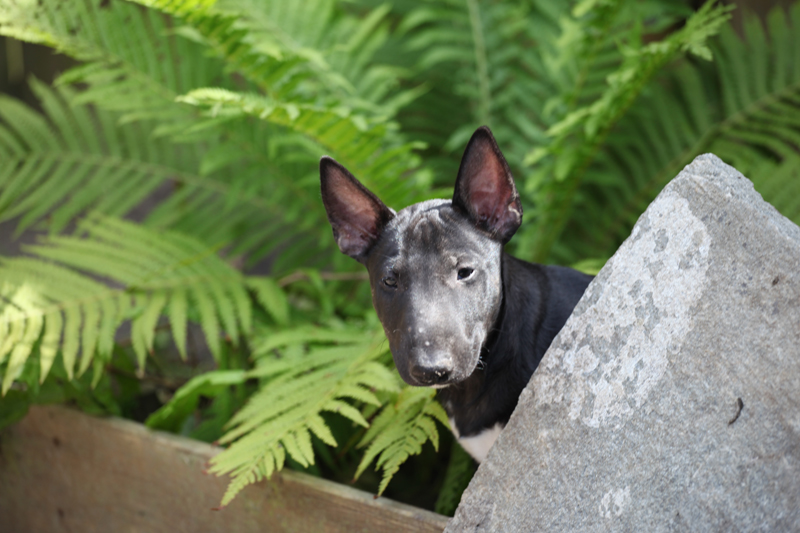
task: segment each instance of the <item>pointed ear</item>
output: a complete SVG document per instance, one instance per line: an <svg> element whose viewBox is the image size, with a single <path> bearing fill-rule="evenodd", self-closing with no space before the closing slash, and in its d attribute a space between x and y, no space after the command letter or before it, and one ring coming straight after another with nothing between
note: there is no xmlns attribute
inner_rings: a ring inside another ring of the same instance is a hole
<svg viewBox="0 0 800 533"><path fill-rule="evenodd" d="M503 243L508 242L522 222L522 209L518 193L508 165L488 127L484 126L476 130L469 142L463 155L455 186L453 205L471 218L477 227L489 233L496 239Z"/></svg>
<svg viewBox="0 0 800 533"><path fill-rule="evenodd" d="M320 162L320 169L322 198L337 244L342 252L363 263L369 251L378 240L384 227L394 216L393 211L388 208L341 165L330 157L324 156Z"/></svg>

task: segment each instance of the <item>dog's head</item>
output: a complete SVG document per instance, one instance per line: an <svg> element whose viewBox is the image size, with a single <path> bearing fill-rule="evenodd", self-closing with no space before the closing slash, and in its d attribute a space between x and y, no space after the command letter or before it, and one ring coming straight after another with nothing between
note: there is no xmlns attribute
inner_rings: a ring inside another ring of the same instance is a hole
<svg viewBox="0 0 800 533"><path fill-rule="evenodd" d="M325 157L320 162L322 198L340 250L365 265L369 272L373 303L384 328L398 370L402 378L411 385L441 387L467 379L477 367L482 347L499 312L502 297L501 264L502 247L518 229L522 218L522 208L509 168L489 129L483 126L473 134L462 158L452 200L432 200L412 205L396 213L387 207L344 168L331 158Z"/></svg>

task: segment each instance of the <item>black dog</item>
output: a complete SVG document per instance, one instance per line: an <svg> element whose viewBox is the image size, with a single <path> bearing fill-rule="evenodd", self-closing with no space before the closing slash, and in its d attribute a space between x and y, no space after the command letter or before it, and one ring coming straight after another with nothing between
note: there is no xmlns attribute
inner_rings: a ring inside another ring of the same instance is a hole
<svg viewBox="0 0 800 533"><path fill-rule="evenodd" d="M399 374L410 385L436 387L458 441L478 462L482 461L516 406L518 398L553 339L565 323L592 278L569 268L531 264L503 253L503 248L521 224L522 209L510 170L489 129L483 126L474 133L463 155L452 200L431 200L413 205L395 213L334 160L324 156L320 163L322 198L340 250L365 265L369 273L373 303L384 328Z"/></svg>

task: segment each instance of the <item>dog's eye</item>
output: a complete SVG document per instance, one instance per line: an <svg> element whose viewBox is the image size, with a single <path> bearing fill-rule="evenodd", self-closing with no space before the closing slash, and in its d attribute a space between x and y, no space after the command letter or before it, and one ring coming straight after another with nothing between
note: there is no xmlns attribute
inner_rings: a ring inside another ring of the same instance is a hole
<svg viewBox="0 0 800 533"><path fill-rule="evenodd" d="M383 278L382 282L383 282L385 286L392 288L396 288L397 286L397 281L395 277L393 276L388 276Z"/></svg>
<svg viewBox="0 0 800 533"><path fill-rule="evenodd" d="M458 270L457 275L457 279L460 280L466 279L470 277L473 273L475 271L471 268L462 268Z"/></svg>

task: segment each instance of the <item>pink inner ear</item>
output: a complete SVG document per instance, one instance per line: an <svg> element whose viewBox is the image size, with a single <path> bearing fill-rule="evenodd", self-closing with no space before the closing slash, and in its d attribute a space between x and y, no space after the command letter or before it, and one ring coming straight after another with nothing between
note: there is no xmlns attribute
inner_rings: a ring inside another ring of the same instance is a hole
<svg viewBox="0 0 800 533"><path fill-rule="evenodd" d="M500 216L511 199L511 191L507 186L507 180L503 166L491 151L491 147L485 147L480 155L480 159L474 166L479 168L472 178L469 183L468 197L475 214L480 220L487 220L496 219Z"/></svg>
<svg viewBox="0 0 800 533"><path fill-rule="evenodd" d="M349 226L348 231L352 237L360 237L360 235L353 235L354 231L368 237L375 237L376 233L377 221L379 214L376 212L375 207L365 195L360 190L347 180L343 180L345 184L343 186L338 199L339 207L345 215L342 218L345 226Z"/></svg>
<svg viewBox="0 0 800 533"><path fill-rule="evenodd" d="M522 210L510 171L488 128L482 126L474 133L467 146L460 166L453 198L454 206L466 212L477 226L502 242L507 242L516 231L522 220Z"/></svg>
<svg viewBox="0 0 800 533"><path fill-rule="evenodd" d="M390 211L370 192L335 161L323 159L321 163L321 181L323 201L338 245L342 252L360 260L375 243L381 232L383 226L392 216Z"/></svg>

